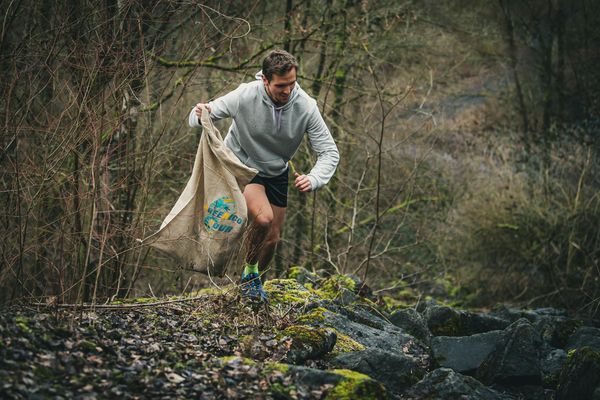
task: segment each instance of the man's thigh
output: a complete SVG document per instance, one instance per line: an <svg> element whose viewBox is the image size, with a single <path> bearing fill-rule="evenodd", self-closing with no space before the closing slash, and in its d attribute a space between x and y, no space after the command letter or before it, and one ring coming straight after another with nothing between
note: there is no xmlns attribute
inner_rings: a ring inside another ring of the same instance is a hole
<svg viewBox="0 0 600 400"><path fill-rule="evenodd" d="M274 214L272 206L268 200L264 186L260 184L248 184L245 188L243 193L248 207L248 215L250 220L255 220L257 216L261 215L269 219L269 220L274 219Z"/></svg>

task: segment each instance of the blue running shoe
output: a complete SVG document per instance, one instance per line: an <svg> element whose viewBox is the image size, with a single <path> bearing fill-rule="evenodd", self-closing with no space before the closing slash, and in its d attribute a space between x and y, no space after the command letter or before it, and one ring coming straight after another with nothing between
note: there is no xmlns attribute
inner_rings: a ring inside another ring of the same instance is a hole
<svg viewBox="0 0 600 400"><path fill-rule="evenodd" d="M266 293L263 288L260 276L256 273L250 273L242 277L241 282L241 293L243 299L247 299L258 302L267 302L268 298Z"/></svg>

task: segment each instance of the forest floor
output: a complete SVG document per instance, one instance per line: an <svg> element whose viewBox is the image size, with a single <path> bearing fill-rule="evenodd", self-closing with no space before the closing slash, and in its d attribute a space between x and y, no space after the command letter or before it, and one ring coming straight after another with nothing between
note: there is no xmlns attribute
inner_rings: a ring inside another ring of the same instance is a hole
<svg viewBox="0 0 600 400"><path fill-rule="evenodd" d="M75 310L17 307L6 310L0 315L0 350L3 356L0 360L0 398L72 398L89 399L99 397L122 398L198 397L207 398L266 398L273 394L272 386L283 387L292 383L278 370L265 371L257 366L250 367L236 360L230 361L223 357L241 354L241 337L251 334L259 339L252 346L263 346L264 360L279 361L286 353L287 339L277 339L272 324L283 326L293 318L291 314L269 322L263 309L255 315L251 309L242 306L236 296L222 295L209 295L198 299L150 306L138 303L124 308Z"/></svg>
<svg viewBox="0 0 600 400"><path fill-rule="evenodd" d="M296 267L289 279L273 279L264 283L270 302L259 306L241 301L236 285L207 289L187 297L141 298L95 307L73 307L54 305L19 305L3 309L0 315L0 398L17 399L124 399L167 398L235 399L446 399L453 398L499 400L592 398L592 391L600 392L600 323L575 319L556 309L520 310L503 307L483 313L458 309L432 299L395 299L374 296L356 277L345 275L321 275Z"/></svg>

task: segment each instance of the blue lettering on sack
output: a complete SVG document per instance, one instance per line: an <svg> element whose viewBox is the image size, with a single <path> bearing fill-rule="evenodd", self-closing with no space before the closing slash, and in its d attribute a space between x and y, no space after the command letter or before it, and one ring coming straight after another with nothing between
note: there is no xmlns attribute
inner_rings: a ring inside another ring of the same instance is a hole
<svg viewBox="0 0 600 400"><path fill-rule="evenodd" d="M243 225L244 219L235 214L236 209L234 200L227 196L225 196L213 201L209 204L205 204L204 207L205 215L203 221L205 228L209 231L222 232L227 233L231 232L236 225Z"/></svg>

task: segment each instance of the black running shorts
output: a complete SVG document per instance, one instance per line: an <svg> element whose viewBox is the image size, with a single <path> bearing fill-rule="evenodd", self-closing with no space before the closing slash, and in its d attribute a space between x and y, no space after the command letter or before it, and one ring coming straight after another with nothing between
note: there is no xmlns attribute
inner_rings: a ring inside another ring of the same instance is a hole
<svg viewBox="0 0 600 400"><path fill-rule="evenodd" d="M267 197L270 203L276 206L285 208L287 206L288 184L288 179L289 167L285 172L278 176L274 177L262 177L257 175L251 180L250 184L259 184L265 187Z"/></svg>

